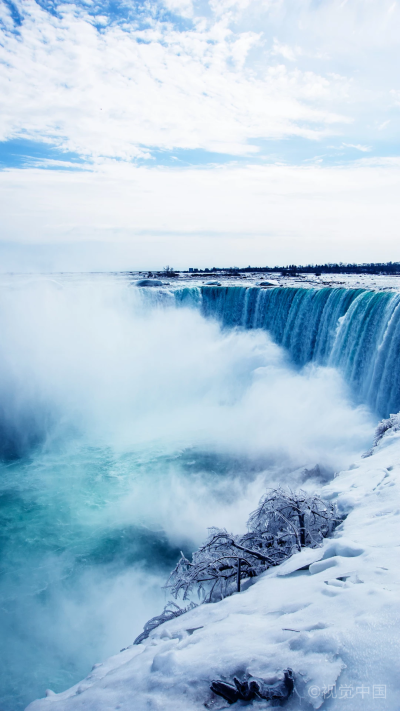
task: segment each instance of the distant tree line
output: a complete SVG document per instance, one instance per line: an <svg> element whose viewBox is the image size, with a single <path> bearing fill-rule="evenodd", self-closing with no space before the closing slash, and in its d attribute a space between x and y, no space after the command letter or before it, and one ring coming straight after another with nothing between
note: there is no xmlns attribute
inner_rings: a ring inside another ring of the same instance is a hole
<svg viewBox="0 0 400 711"><path fill-rule="evenodd" d="M219 268L215 267L202 269L192 268L188 271L195 273L225 272L232 275L249 272L268 272L279 273L285 276L291 276L302 273L319 275L324 274L371 274L394 275L400 275L400 262L350 264L346 264L342 263L309 264L307 265L298 265L292 264L284 266L246 267L223 267Z"/></svg>
<svg viewBox="0 0 400 711"><path fill-rule="evenodd" d="M400 274L400 262L389 262L387 263L371 263L355 264L333 263L328 263L320 265L289 265L285 267L275 267L270 271L278 271L284 274L300 273L327 274L381 274L385 275Z"/></svg>

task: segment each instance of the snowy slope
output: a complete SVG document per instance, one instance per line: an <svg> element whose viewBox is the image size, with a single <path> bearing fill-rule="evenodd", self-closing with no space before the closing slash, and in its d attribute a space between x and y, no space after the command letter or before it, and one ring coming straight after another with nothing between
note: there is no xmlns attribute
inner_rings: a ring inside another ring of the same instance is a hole
<svg viewBox="0 0 400 711"><path fill-rule="evenodd" d="M351 470L342 472L321 491L323 498L335 500L348 517L322 549L302 551L278 568L269 570L249 589L217 603L202 606L154 630L149 639L97 665L85 680L65 692L48 696L29 705L29 711L199 711L207 706L214 709L227 708L228 704L210 692L209 686L212 679L231 680L233 673L242 678L249 675L274 680L289 666L294 670L296 678L295 692L287 704L286 709L348 709L352 711L375 709L395 711L400 707L400 662L399 617L400 581L399 558L400 518L400 433L389 430L369 457L358 461ZM250 705L258 709L270 708L268 702L258 700ZM232 708L241 708L244 702L239 702ZM308 564L310 569L298 569Z"/></svg>

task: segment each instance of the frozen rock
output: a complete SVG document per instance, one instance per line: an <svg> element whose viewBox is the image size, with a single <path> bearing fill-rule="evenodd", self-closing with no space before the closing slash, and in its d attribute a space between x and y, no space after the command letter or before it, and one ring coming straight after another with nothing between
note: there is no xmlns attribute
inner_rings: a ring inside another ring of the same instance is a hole
<svg viewBox="0 0 400 711"><path fill-rule="evenodd" d="M163 286L163 282L161 280L155 279L141 279L134 283L138 287L158 287Z"/></svg>

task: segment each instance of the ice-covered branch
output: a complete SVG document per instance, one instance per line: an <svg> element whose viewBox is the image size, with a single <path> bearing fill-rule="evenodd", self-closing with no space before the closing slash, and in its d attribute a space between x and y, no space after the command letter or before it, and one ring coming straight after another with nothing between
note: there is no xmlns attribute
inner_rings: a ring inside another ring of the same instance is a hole
<svg viewBox="0 0 400 711"><path fill-rule="evenodd" d="M294 492L279 488L267 492L262 498L258 507L250 516L248 523L248 532L242 536L229 533L223 529L212 528L206 541L193 555L191 562L182 554L166 585L176 599L181 595L186 600L195 590L205 603L214 601L240 589L241 578L253 577L282 562L305 546L315 547L321 544L323 538L331 534L340 519L333 504L327 503L315 495L310 495L303 491Z"/></svg>

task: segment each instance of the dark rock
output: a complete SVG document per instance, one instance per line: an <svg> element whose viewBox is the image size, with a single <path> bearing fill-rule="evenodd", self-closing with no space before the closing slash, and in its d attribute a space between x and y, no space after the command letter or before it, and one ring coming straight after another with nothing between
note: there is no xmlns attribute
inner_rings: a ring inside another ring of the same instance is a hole
<svg viewBox="0 0 400 711"><path fill-rule="evenodd" d="M158 287L163 286L163 282L161 280L155 279L142 279L137 281L135 284L138 287L151 287L153 286Z"/></svg>
<svg viewBox="0 0 400 711"><path fill-rule="evenodd" d="M217 680L212 682L210 687L213 692L218 695L225 699L230 704L232 704L239 700L241 697L236 687L228 683Z"/></svg>
<svg viewBox="0 0 400 711"><path fill-rule="evenodd" d="M284 679L272 685L269 685L260 680L260 688L257 694L261 698L275 702L281 703L287 700L293 691L294 687L294 675L292 670L289 668L284 671Z"/></svg>
<svg viewBox="0 0 400 711"><path fill-rule="evenodd" d="M274 684L267 684L263 679L254 679L250 681L241 681L235 677L233 678L234 684L232 684L218 680L212 682L210 688L216 694L224 698L229 704L233 704L239 700L250 701L257 698L271 701L273 706L283 704L289 697L293 691L294 687L294 675L292 670L289 668L284 671L284 678Z"/></svg>

